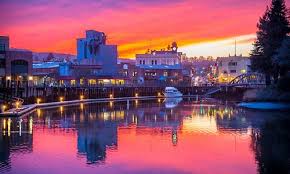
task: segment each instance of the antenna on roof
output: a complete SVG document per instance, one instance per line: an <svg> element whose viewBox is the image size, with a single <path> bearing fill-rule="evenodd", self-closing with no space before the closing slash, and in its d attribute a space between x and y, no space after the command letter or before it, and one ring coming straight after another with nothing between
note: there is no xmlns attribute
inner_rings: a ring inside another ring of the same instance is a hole
<svg viewBox="0 0 290 174"><path fill-rule="evenodd" d="M237 49L236 44L236 39L235 42L235 58L236 56L236 47Z"/></svg>

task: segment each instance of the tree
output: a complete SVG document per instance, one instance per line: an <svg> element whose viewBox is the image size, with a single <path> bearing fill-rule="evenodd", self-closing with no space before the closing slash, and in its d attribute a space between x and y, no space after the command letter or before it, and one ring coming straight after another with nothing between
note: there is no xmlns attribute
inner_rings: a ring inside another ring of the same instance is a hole
<svg viewBox="0 0 290 174"><path fill-rule="evenodd" d="M287 8L284 0L272 0L271 6L266 9L265 13L259 20L257 27L258 29L257 34L257 38L254 44L254 48L251 53L252 69L259 72L264 73L266 77L266 83L267 85L271 84L271 77L273 77L276 83L278 79L280 68L279 63L273 60L275 55L277 54L277 50L281 47L283 41L286 37L290 31Z"/></svg>
<svg viewBox="0 0 290 174"><path fill-rule="evenodd" d="M275 58L273 60L275 64L278 64L280 68L280 74L281 76L285 76L288 71L290 70L290 36L286 37L282 43L281 47L277 50L277 55L273 57Z"/></svg>

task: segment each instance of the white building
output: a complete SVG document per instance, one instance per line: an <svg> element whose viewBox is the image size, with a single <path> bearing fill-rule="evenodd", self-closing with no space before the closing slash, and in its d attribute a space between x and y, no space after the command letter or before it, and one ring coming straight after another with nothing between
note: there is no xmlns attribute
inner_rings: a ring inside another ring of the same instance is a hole
<svg viewBox="0 0 290 174"><path fill-rule="evenodd" d="M250 57L244 57L241 55L239 56L220 57L217 58L218 72L218 82L221 83L227 83L234 79L236 77L245 73L247 73L251 71L250 68L251 62L249 58Z"/></svg>
<svg viewBox="0 0 290 174"><path fill-rule="evenodd" d="M150 66L159 65L180 65L181 63L182 52L177 52L177 45L174 41L172 44L172 45L168 51L162 50L158 51L154 50L148 51L147 53L143 54L136 54L136 64L137 66L144 65L152 65Z"/></svg>
<svg viewBox="0 0 290 174"><path fill-rule="evenodd" d="M84 65L99 65L102 67L101 70L100 75L115 75L117 72L117 56L118 58L117 50L117 46L115 45L107 45L106 42L106 37L105 33L96 31L94 30L87 30L86 33L86 38L81 38L77 39L77 59L79 64Z"/></svg>

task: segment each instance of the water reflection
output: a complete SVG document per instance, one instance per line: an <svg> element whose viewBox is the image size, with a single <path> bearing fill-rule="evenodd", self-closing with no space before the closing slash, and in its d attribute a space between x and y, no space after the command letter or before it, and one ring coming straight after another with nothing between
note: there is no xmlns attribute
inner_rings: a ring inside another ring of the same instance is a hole
<svg viewBox="0 0 290 174"><path fill-rule="evenodd" d="M259 173L263 174L282 173L290 173L290 135L289 137L290 129L290 120L283 118L279 117L277 120L273 120L265 122L259 129L254 129L252 132L252 144L251 146L254 152L256 159L258 163L258 169Z"/></svg>
<svg viewBox="0 0 290 174"><path fill-rule="evenodd" d="M176 98L167 98L164 100L165 106L165 107L170 109L176 107L182 100L182 98L180 97Z"/></svg>
<svg viewBox="0 0 290 174"><path fill-rule="evenodd" d="M19 118L1 118L0 155L0 172L21 173L23 168L41 155L43 159L38 164L40 169L49 161L55 161L51 166L56 169L52 173L63 173L59 168L66 168L68 173L79 173L78 168L90 173L100 172L113 173L146 173L154 171L159 172L179 173L188 172L209 173L215 165L216 173L258 173L289 172L289 129L289 119L285 113L256 112L235 107L227 103L216 101L198 101L189 99L169 101L162 101L158 100L144 101L137 100L122 102L113 102L93 104L82 104L74 106L40 110L27 117ZM63 166L64 160L75 165L73 169ZM26 160L20 161L15 159L27 153ZM34 168L28 168L29 173L34 173ZM88 168L84 165L95 166L94 168ZM192 160L197 165L191 165ZM105 170L102 166L108 166ZM16 165L13 169L11 164Z"/></svg>
<svg viewBox="0 0 290 174"><path fill-rule="evenodd" d="M17 119L5 118L1 119L0 130L1 130L0 141L0 173L8 171L11 169L11 158L10 160L11 155L19 155L29 153L31 153L33 149L32 142L33 142L32 131L32 117L28 117L28 118L21 119L23 118Z"/></svg>

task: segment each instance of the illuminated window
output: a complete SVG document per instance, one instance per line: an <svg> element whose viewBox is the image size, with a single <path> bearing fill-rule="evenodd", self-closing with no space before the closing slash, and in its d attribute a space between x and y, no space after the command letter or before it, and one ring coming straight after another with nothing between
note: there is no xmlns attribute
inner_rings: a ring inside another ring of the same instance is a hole
<svg viewBox="0 0 290 174"><path fill-rule="evenodd" d="M70 82L72 86L75 85L76 85L76 80L71 80Z"/></svg>
<svg viewBox="0 0 290 174"><path fill-rule="evenodd" d="M168 72L166 70L163 74L165 77L168 76Z"/></svg>
<svg viewBox="0 0 290 174"><path fill-rule="evenodd" d="M84 80L82 79L80 79L80 85L83 85L84 84Z"/></svg>
<svg viewBox="0 0 290 174"><path fill-rule="evenodd" d="M89 79L89 85L96 85L97 83L95 79Z"/></svg>
<svg viewBox="0 0 290 174"><path fill-rule="evenodd" d="M242 68L241 73L246 73L246 71L247 70L243 69Z"/></svg>

